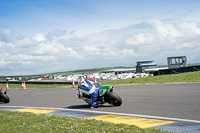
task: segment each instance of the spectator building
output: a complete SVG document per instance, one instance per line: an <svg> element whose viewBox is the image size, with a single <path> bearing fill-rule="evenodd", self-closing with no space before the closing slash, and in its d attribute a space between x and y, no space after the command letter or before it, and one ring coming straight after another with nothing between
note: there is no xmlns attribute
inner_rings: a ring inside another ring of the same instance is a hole
<svg viewBox="0 0 200 133"><path fill-rule="evenodd" d="M136 69L134 68L130 68L128 69L113 69L104 71L104 73L114 73L115 75L125 73L135 73L136 71Z"/></svg>
<svg viewBox="0 0 200 133"><path fill-rule="evenodd" d="M167 57L168 65L168 69L179 68L183 67L187 67L187 60L186 56L176 56L174 57Z"/></svg>
<svg viewBox="0 0 200 133"><path fill-rule="evenodd" d="M145 69L150 69L158 67L157 66L157 64L152 63L155 61L151 60L146 60L144 61L138 61L136 67L136 73L145 73Z"/></svg>

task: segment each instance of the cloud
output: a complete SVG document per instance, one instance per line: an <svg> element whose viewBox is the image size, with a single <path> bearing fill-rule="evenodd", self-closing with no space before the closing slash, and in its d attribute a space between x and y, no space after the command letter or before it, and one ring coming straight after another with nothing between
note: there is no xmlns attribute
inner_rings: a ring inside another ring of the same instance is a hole
<svg viewBox="0 0 200 133"><path fill-rule="evenodd" d="M34 62L28 61L18 61L19 64L32 64ZM13 68L13 67L12 66L12 68Z"/></svg>
<svg viewBox="0 0 200 133"><path fill-rule="evenodd" d="M182 30L186 33L185 34L189 33L187 34L193 34L191 35L196 34L200 34L200 28L198 28L195 22L186 22L188 23L185 22L181 24L180 23L180 27L185 30Z"/></svg>
<svg viewBox="0 0 200 133"><path fill-rule="evenodd" d="M37 41L42 42L40 41L45 41L46 39L43 34L39 33L35 35L36 36L32 38L35 39Z"/></svg>
<svg viewBox="0 0 200 133"><path fill-rule="evenodd" d="M8 43L15 41L18 37L19 39L20 35L16 33L15 32L8 29L3 29L5 30L1 30L0 33L0 41L7 43Z"/></svg>
<svg viewBox="0 0 200 133"><path fill-rule="evenodd" d="M194 45L190 43L184 43L177 46L178 49L183 49L194 48Z"/></svg>
<svg viewBox="0 0 200 133"><path fill-rule="evenodd" d="M154 38L154 36L153 35L149 35L144 33L140 33L136 35L127 39L126 42L126 43L131 45L138 46L144 44L149 44L153 42Z"/></svg>
<svg viewBox="0 0 200 133"><path fill-rule="evenodd" d="M135 53L133 49L124 49L121 51L121 55L127 57L135 56Z"/></svg>
<svg viewBox="0 0 200 133"><path fill-rule="evenodd" d="M56 29L57 30L53 30L49 32L48 32L46 36L47 40L56 40L60 39L64 36L66 39L70 34L70 36L74 34L73 33L71 30L68 34L66 30L62 30Z"/></svg>
<svg viewBox="0 0 200 133"><path fill-rule="evenodd" d="M44 34L39 33L31 37L23 35L11 30L0 30L0 74L37 74L51 72L72 70L95 67L120 66L135 66L136 61L150 59L155 60L157 64L166 64L166 58L170 56L185 55L194 62L200 62L199 58L200 42L199 36L200 32L199 22L179 21L169 21L152 18L148 18L128 26L118 29L113 29L107 30L97 33L91 34L81 37L75 37L71 31L61 30L53 30L48 33Z"/></svg>
<svg viewBox="0 0 200 133"><path fill-rule="evenodd" d="M8 64L12 62L6 61L4 59L0 59L0 67L3 66L7 65Z"/></svg>
<svg viewBox="0 0 200 133"><path fill-rule="evenodd" d="M8 43L0 41L0 48L6 48L4 47L10 48L8 47L12 48L16 48L14 47L16 46L11 43Z"/></svg>
<svg viewBox="0 0 200 133"><path fill-rule="evenodd" d="M151 19L147 21L151 24L152 24L157 32L157 36L161 39L169 38L172 39L179 37L182 37L183 36L181 32L176 29L176 27L177 25L172 24L174 23L169 23L156 19Z"/></svg>

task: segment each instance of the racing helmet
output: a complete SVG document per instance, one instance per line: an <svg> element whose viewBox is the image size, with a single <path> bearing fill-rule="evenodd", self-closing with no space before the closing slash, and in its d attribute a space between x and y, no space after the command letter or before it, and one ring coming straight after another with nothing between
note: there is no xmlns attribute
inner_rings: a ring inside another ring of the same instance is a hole
<svg viewBox="0 0 200 133"><path fill-rule="evenodd" d="M85 79L83 77L79 77L77 81L78 81L78 86L81 86L84 81L85 83Z"/></svg>

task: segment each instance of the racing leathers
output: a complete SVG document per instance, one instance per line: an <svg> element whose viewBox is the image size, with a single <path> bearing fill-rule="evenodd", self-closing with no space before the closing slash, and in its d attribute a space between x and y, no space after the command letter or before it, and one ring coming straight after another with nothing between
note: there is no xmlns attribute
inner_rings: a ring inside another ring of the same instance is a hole
<svg viewBox="0 0 200 133"><path fill-rule="evenodd" d="M91 96L90 101L89 103L91 107L97 107L97 102L96 101L98 97L98 90L92 82L87 80L88 81L82 81L79 87L80 92L80 96L82 92L83 93L87 95L90 95Z"/></svg>

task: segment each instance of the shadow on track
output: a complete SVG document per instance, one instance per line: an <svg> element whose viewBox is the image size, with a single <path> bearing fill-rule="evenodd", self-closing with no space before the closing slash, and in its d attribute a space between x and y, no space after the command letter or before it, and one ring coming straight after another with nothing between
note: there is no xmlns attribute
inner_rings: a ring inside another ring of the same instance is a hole
<svg viewBox="0 0 200 133"><path fill-rule="evenodd" d="M89 109L90 107L88 104L86 105L76 105L65 107L63 108L74 109ZM102 108L103 107L104 108L109 107L113 107L115 106L107 105L108 106L103 105L98 107L98 108Z"/></svg>
<svg viewBox="0 0 200 133"><path fill-rule="evenodd" d="M65 107L63 108L76 109L87 109L91 107L88 105L74 105L72 106Z"/></svg>

